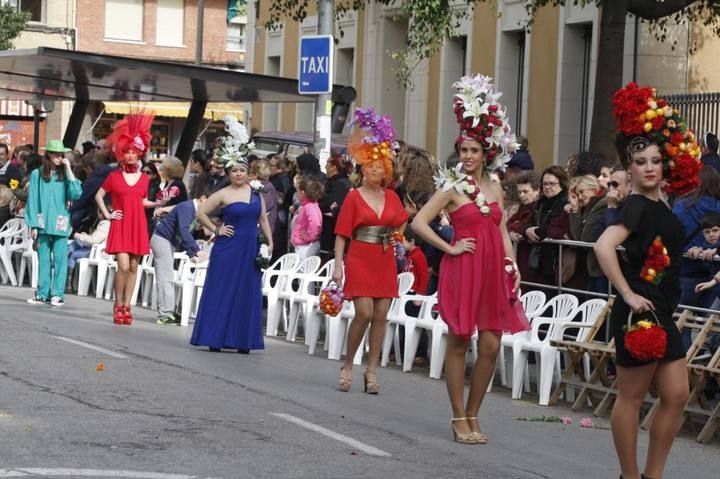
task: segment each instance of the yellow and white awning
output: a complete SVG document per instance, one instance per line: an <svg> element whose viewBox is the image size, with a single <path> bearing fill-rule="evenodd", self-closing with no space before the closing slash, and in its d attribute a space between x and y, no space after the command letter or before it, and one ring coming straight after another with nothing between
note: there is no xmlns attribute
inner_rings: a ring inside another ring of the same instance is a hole
<svg viewBox="0 0 720 479"><path fill-rule="evenodd" d="M154 112L155 116L168 117L187 118L190 107L190 102L127 102L105 101L105 113L128 114L131 110L136 110L141 109L150 112ZM233 115L240 121L244 121L244 103L236 103L208 102L203 118L211 120L220 120L227 115Z"/></svg>

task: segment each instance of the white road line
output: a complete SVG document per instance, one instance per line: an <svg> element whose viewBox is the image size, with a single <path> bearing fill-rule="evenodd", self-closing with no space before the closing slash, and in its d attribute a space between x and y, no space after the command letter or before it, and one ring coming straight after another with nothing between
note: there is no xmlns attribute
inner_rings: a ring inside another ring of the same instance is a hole
<svg viewBox="0 0 720 479"><path fill-rule="evenodd" d="M53 336L57 339L89 349L108 355L108 356L120 359L128 359L128 357L122 354L111 351L91 344L85 342L64 337L60 336Z"/></svg>
<svg viewBox="0 0 720 479"><path fill-rule="evenodd" d="M12 469L0 469L0 478L44 476L42 477L61 477L65 476L80 477L111 477L133 479L195 479L199 477L193 475L171 474L135 471L111 470L79 469L50 468L16 468Z"/></svg>
<svg viewBox="0 0 720 479"><path fill-rule="evenodd" d="M382 457L391 457L391 454L342 434L333 431L291 415L282 413L268 413L270 414L310 430L318 433L335 440L349 445L367 454Z"/></svg>

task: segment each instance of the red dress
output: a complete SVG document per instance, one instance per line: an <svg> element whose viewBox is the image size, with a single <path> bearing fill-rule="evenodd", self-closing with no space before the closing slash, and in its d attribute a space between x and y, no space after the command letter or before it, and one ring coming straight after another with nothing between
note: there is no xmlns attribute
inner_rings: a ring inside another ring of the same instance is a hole
<svg viewBox="0 0 720 479"><path fill-rule="evenodd" d="M474 331L490 331L500 334L504 332L514 333L529 329L529 324L519 301L511 303L504 265L505 253L503 239L499 226L502 218L502 212L497 202L489 203L490 212L488 216L483 215L477 205L468 202L449 214L454 230L454 241L465 238L476 238L476 251L455 256L445 254L441 261L438 291L439 312L453 334L457 336L467 337L472 335Z"/></svg>
<svg viewBox="0 0 720 479"><path fill-rule="evenodd" d="M382 244L368 243L351 239L345 262L345 283L342 291L348 300L356 297L389 298L398 297L397 269L393 248L389 245L385 251ZM407 221L408 215L396 193L386 188L384 209L379 217L362 197L358 190L351 190L343 202L336 222L335 233L350 239L356 228L364 226L383 226L397 228Z"/></svg>
<svg viewBox="0 0 720 479"><path fill-rule="evenodd" d="M125 180L121 170L116 170L109 174L102 186L103 190L111 196L113 210L121 210L123 214L122 220L112 220L107 241L106 251L108 254L127 253L141 256L150 253L147 220L142 200L147 197L149 185L149 178L146 174L142 174L136 184L130 186Z"/></svg>

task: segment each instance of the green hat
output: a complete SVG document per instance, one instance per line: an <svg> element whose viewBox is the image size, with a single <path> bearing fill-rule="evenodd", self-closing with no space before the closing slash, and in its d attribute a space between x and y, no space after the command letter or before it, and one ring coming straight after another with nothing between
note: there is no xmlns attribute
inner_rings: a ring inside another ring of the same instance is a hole
<svg viewBox="0 0 720 479"><path fill-rule="evenodd" d="M45 148L45 152L59 153L63 153L71 151L71 149L65 147L61 140L49 140Z"/></svg>

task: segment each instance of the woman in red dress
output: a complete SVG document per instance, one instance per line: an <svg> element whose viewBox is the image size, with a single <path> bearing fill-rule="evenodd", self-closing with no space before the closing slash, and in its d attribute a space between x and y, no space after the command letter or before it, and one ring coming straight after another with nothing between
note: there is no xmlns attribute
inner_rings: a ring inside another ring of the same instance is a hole
<svg viewBox="0 0 720 479"><path fill-rule="evenodd" d="M379 394L379 387L376 375L385 329L385 323L391 299L398 296L397 273L392 237L393 230L403 230L408 216L399 198L393 190L385 188L392 180L392 167L394 134L388 116L377 117L371 107L366 110L356 109L355 122L362 129L371 130L365 138L351 140L349 150L356 163L362 165L363 182L361 187L349 192L340 209L335 229L335 266L333 278L340 285L345 277L343 291L345 298L354 301L355 315L348 329L346 355L344 365L341 369L338 387L341 391L349 391L352 379L353 358L370 324L369 338L370 346L366 371L364 375L364 390L369 394ZM350 240L349 250L342 263L347 241Z"/></svg>
<svg viewBox="0 0 720 479"><path fill-rule="evenodd" d="M114 282L115 302L113 312L113 321L117 324L132 324L132 316L130 302L136 280L137 268L141 257L149 253L148 227L144 208L159 205L147 200L149 177L140 171L140 159L146 154L151 137L149 130L153 120L153 115L133 113L114 124L113 131L107 140L113 154L118 161L119 169L110 173L95 197L98 207L105 218L112 221L105 249L107 253L116 255L117 269ZM110 194L112 211L108 211L104 201L105 194Z"/></svg>
<svg viewBox="0 0 720 479"><path fill-rule="evenodd" d="M488 384L493 374L503 331L513 333L530 328L516 294L520 279L503 212L503 193L500 185L491 181L489 173L503 166L517 146L514 136L509 134L509 129L490 78L479 76L464 77L453 86L460 90L455 98L454 109L461 127L461 134L457 140L461 162L455 170L445 172L441 187L415 217L412 226L417 235L445 253L441 263L438 292L439 311L449 330L446 360L446 379L453 415L451 427L456 442L467 444L485 444L488 438L480 430L477 415ZM454 229L455 240L450 244L435 234L428 224L444 209L448 209ZM465 358L471 336L478 331L478 357L472 371L468 400L464 402ZM472 112L485 112L475 116Z"/></svg>

